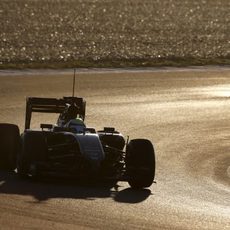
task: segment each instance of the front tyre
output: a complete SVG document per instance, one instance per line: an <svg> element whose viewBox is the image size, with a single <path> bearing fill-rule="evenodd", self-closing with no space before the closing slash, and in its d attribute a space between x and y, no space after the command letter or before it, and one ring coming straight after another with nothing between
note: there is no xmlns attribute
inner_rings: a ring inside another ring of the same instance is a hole
<svg viewBox="0 0 230 230"><path fill-rule="evenodd" d="M149 140L143 139L134 139L129 142L127 146L126 153L125 161L126 165L126 170L128 178L128 182L131 187L136 189L140 188L149 187L151 186L154 180L155 174L155 154L154 149L152 144Z"/></svg>
<svg viewBox="0 0 230 230"><path fill-rule="evenodd" d="M0 169L7 170L14 170L16 167L16 160L17 154L20 150L20 138L19 129L17 125L12 124L0 123Z"/></svg>

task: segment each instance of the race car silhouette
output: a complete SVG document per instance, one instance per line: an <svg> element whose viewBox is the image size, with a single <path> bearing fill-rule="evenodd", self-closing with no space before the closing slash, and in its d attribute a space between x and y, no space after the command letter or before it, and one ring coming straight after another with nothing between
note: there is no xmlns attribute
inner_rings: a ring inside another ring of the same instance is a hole
<svg viewBox="0 0 230 230"><path fill-rule="evenodd" d="M126 140L121 133L117 131L112 127L104 127L103 130L97 131L93 128L87 128L84 123L85 117L86 102L83 98L71 96L59 99L51 98L41 98L31 97L27 98L26 106L25 129L21 135L18 126L13 124L0 123L0 168L6 170L14 170L22 177L30 177L38 178L48 176L58 176L56 177L68 176L85 180L94 178L118 181L127 181L132 188L142 188L151 186L154 181L155 173L155 155L152 143L146 139L140 139ZM59 113L57 124L41 124L39 130L35 130L29 129L33 112L50 113Z"/></svg>

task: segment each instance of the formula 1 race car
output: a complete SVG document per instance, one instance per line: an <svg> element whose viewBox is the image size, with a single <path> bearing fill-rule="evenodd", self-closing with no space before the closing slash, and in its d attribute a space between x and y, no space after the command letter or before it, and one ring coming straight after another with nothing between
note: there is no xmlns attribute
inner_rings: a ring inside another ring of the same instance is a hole
<svg viewBox="0 0 230 230"><path fill-rule="evenodd" d="M84 123L86 103L81 97L64 97L60 99L50 98L39 98L31 97L27 98L26 108L25 129L21 136L17 125L2 123L0 125L0 168L6 170L14 170L22 177L29 177L56 176L58 177L67 176L86 179L93 178L99 178L117 181L127 181L132 188L141 188L151 186L154 180L155 174L155 155L153 145L149 140L143 139L126 140L121 133L110 127L106 127L102 130L98 131L92 128L87 128ZM59 113L57 124L53 125L49 124L41 124L39 130L34 130L30 129L30 125L33 112L52 113Z"/></svg>

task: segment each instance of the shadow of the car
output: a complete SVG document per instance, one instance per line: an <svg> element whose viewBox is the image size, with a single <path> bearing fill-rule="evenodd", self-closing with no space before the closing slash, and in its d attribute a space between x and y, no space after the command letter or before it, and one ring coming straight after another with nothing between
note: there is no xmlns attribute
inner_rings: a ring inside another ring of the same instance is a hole
<svg viewBox="0 0 230 230"><path fill-rule="evenodd" d="M142 202L148 198L152 193L151 194L151 190L147 189L143 189L135 190L131 188L127 188L123 190L118 192L114 198L115 201L125 203L138 203Z"/></svg>
<svg viewBox="0 0 230 230"><path fill-rule="evenodd" d="M148 198L151 193L149 189L135 190L127 188L121 191L119 185L113 182L91 181L78 181L67 179L69 180L47 179L37 180L23 179L19 178L17 174L13 172L8 172L0 171L0 194L14 194L27 196L28 195L34 197L36 200L36 202L40 202L48 200L52 198L61 198L80 199L93 200L99 198L107 198L111 197L114 201L118 202L129 203L136 203L141 202Z"/></svg>

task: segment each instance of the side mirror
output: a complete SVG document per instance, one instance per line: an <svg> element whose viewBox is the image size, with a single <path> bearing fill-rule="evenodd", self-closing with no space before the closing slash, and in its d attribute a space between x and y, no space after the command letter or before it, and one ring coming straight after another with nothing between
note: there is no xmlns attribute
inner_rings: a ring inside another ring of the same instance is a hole
<svg viewBox="0 0 230 230"><path fill-rule="evenodd" d="M49 130L53 128L53 125L51 124L41 124L40 127L42 130L45 129L49 129Z"/></svg>

